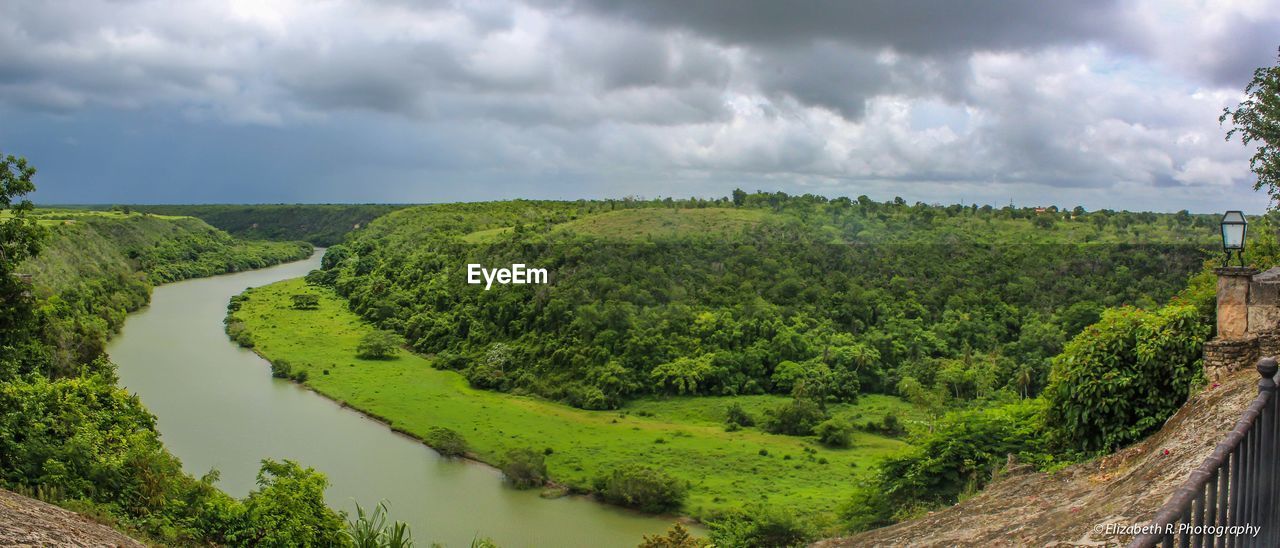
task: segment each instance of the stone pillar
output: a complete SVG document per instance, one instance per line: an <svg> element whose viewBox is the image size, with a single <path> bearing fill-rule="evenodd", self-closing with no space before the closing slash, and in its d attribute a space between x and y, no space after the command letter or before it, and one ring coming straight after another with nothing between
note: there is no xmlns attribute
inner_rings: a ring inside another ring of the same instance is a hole
<svg viewBox="0 0 1280 548"><path fill-rule="evenodd" d="M1236 340L1245 338L1249 332L1248 318L1249 290L1253 275L1259 273L1256 269L1245 267L1223 267L1214 270L1218 276L1217 293L1217 339Z"/></svg>
<svg viewBox="0 0 1280 548"><path fill-rule="evenodd" d="M1250 285L1257 270L1246 267L1222 267L1214 270L1218 276L1217 293L1217 337L1205 344L1203 361L1206 377L1212 381L1216 381L1229 372L1250 367L1259 358L1259 346L1258 337L1250 331Z"/></svg>

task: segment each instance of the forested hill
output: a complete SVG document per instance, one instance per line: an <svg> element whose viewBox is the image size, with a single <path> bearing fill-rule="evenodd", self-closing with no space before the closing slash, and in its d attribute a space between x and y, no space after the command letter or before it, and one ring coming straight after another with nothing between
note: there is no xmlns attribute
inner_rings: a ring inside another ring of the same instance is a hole
<svg viewBox="0 0 1280 548"><path fill-rule="evenodd" d="M506 202L420 206L391 212L330 249L314 282L333 284L358 313L401 335L419 352L435 355L439 366L462 370L474 386L538 394L588 408L613 408L632 396L657 393L732 394L803 392L827 400L849 400L864 392L906 393L917 390L961 401L988 397L1000 391L1033 396L1047 383L1048 362L1071 337L1096 320L1104 307L1133 304L1151 308L1184 287L1190 274L1200 271L1215 241L1217 216L1023 208L930 205L741 192L722 200ZM522 263L550 270L549 285L507 285L489 290L465 283L468 262L494 267Z"/></svg>
<svg viewBox="0 0 1280 548"><path fill-rule="evenodd" d="M60 371L101 356L107 337L120 328L127 313L147 304L152 285L185 279L263 267L307 257L313 249L305 242L271 242L238 240L196 218L133 213L43 209L27 214L48 232L39 255L19 265L18 273L30 279L32 292L39 305L43 336L52 354L48 366Z"/></svg>
<svg viewBox="0 0 1280 548"><path fill-rule="evenodd" d="M319 246L327 246L340 242L347 233L367 224L374 219L404 206L389 204L257 204L253 205L148 205L116 206L117 209L168 215L180 215L196 217L236 237L282 241L306 241Z"/></svg>

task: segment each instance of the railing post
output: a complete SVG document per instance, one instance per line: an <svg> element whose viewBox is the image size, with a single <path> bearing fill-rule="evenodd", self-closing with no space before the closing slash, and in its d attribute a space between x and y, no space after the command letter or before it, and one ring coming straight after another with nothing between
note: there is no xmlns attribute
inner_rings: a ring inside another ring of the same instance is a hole
<svg viewBox="0 0 1280 548"><path fill-rule="evenodd" d="M1259 476L1253 490L1257 497L1256 506L1257 526L1262 528L1258 535L1266 546L1276 546L1277 534L1273 504L1273 495L1276 478L1276 460L1278 456L1275 450L1276 438L1275 434L1276 384L1274 380L1278 367L1275 358L1267 357L1258 360L1257 369L1262 378L1258 382L1259 396L1266 398L1255 429L1261 434L1257 455L1257 463Z"/></svg>

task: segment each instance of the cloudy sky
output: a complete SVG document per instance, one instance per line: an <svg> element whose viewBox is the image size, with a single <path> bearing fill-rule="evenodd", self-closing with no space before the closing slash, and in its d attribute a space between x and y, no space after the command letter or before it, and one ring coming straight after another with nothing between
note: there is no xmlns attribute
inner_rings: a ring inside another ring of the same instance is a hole
<svg viewBox="0 0 1280 548"><path fill-rule="evenodd" d="M1266 198L1253 190L1246 147L1225 140L1217 115L1238 102L1254 68L1275 64L1280 43L1280 0L864 1L673 0L273 1L12 0L0 3L0 152L27 156L39 167L37 201L49 203L316 202L428 202L514 198L722 196L737 188L945 203L1050 204L1095 208L1213 211L1231 207L1260 211Z"/></svg>

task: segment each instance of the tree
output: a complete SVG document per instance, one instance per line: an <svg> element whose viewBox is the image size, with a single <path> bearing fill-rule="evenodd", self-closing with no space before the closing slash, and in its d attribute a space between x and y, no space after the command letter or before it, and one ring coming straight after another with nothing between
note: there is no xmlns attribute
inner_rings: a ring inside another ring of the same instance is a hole
<svg viewBox="0 0 1280 548"><path fill-rule="evenodd" d="M1280 199L1280 64L1272 67L1263 67L1255 70L1252 81L1245 87L1246 99L1233 110L1225 108L1219 120L1221 124L1230 118L1233 126L1226 134L1227 141L1238 134L1243 144L1247 146L1256 142L1258 146L1250 160L1250 168L1258 176L1253 189L1258 190L1265 188L1272 199Z"/></svg>
<svg viewBox="0 0 1280 548"><path fill-rule="evenodd" d="M21 369L29 368L32 364L28 363L38 354L35 312L27 281L18 275L17 268L27 259L39 253L45 232L35 221L26 216L33 208L31 201L21 198L35 189L33 180L36 170L24 158L0 155L0 214L0 233L0 378L6 377Z"/></svg>
<svg viewBox="0 0 1280 548"><path fill-rule="evenodd" d="M264 459L257 477L258 489L250 493L244 504L245 509L246 529L235 535L234 544L270 546L300 546L341 545L345 538L342 518L324 504L324 491L328 484L326 476L311 468L304 468L292 460L279 461Z"/></svg>
<svg viewBox="0 0 1280 548"><path fill-rule="evenodd" d="M816 425L827 418L825 410L809 398L795 398L790 402L776 408L765 411L764 430L770 433L799 436L811 435Z"/></svg>
<svg viewBox="0 0 1280 548"><path fill-rule="evenodd" d="M726 425L732 428L737 428L754 426L755 420L739 403L734 402L726 409Z"/></svg>
<svg viewBox="0 0 1280 548"><path fill-rule="evenodd" d="M396 334L380 330L374 330L362 337L357 347L357 357L364 359L388 359L394 356L397 349L402 342Z"/></svg>
<svg viewBox="0 0 1280 548"><path fill-rule="evenodd" d="M683 482L657 469L637 464L626 464L597 479L594 486L601 498L608 502L653 513L658 513L678 509L682 504L686 495L687 487Z"/></svg>
<svg viewBox="0 0 1280 548"><path fill-rule="evenodd" d="M544 454L529 448L519 448L508 451L504 458L500 468L508 482L517 488L524 489L542 486L548 479L547 469Z"/></svg>
<svg viewBox="0 0 1280 548"><path fill-rule="evenodd" d="M829 447L838 448L847 448L851 445L853 432L853 427L847 420L840 418L832 418L818 424L814 430L821 443Z"/></svg>
<svg viewBox="0 0 1280 548"><path fill-rule="evenodd" d="M291 296L292 306L294 309L303 310L313 310L319 308L319 296L311 293L299 293Z"/></svg>

